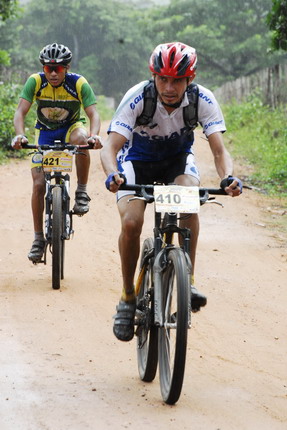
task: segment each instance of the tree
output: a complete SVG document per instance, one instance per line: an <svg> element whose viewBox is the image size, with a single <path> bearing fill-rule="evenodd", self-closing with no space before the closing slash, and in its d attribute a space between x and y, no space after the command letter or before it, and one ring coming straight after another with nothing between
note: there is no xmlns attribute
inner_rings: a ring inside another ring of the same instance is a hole
<svg viewBox="0 0 287 430"><path fill-rule="evenodd" d="M5 31L2 31L6 28L5 21L10 17L14 17L17 10L17 0L0 0L0 37L2 45L4 46L4 42L8 39L6 39ZM6 49L5 50L0 48L0 72L4 65L5 66L9 66L10 64L10 56Z"/></svg>
<svg viewBox="0 0 287 430"><path fill-rule="evenodd" d="M150 37L144 33L143 17L145 12L140 13L127 4L121 4L113 0L87 0L83 3L79 0L51 0L47 2L43 0L31 0L27 6L25 15L19 22L23 29L19 31L23 47L23 57L17 59L22 66L26 64L27 70L34 71L39 68L38 56L41 48L47 44L55 42L62 43L69 46L73 54L72 70L87 77L96 93L119 98L129 87L140 79L144 79L148 72L147 59L152 48ZM53 20L47 19L50 14L53 9Z"/></svg>
<svg viewBox="0 0 287 430"><path fill-rule="evenodd" d="M0 0L0 15L3 21L4 21L14 14L17 9L18 0Z"/></svg>
<svg viewBox="0 0 287 430"><path fill-rule="evenodd" d="M163 41L179 40L195 47L198 53L198 75L203 83L212 87L219 85L229 80L233 80L243 75L251 74L274 63L278 62L279 55L269 54L270 37L266 23L266 17L270 8L270 0L246 0L242 2L235 0L172 0L164 11L153 13L153 28L157 30L156 39Z"/></svg>
<svg viewBox="0 0 287 430"><path fill-rule="evenodd" d="M272 39L271 44L274 50L278 50L281 49L285 51L287 50L287 0L273 0L273 4L272 8L267 17L267 23L272 31Z"/></svg>

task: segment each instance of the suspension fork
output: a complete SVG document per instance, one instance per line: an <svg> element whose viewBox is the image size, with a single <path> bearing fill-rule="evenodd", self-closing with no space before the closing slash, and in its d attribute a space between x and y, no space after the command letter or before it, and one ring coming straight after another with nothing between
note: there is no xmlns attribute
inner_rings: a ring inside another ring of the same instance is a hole
<svg viewBox="0 0 287 430"><path fill-rule="evenodd" d="M72 215L70 209L70 178L69 174L66 174L66 175L62 177L63 181L62 190L63 188L63 210L65 218L64 223L64 231L65 239L69 239L70 235L73 230L72 229Z"/></svg>
<svg viewBox="0 0 287 430"><path fill-rule="evenodd" d="M51 174L46 173L48 174L45 174L45 179L46 185L45 183L46 188L45 201L45 235L46 239L50 244L51 240L51 210L52 198L52 194L51 189L52 191L51 180Z"/></svg>

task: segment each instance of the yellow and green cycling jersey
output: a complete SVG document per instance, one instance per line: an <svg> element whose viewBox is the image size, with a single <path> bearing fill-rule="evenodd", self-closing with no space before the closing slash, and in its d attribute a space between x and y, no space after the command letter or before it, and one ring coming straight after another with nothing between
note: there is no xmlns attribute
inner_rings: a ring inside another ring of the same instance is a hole
<svg viewBox="0 0 287 430"><path fill-rule="evenodd" d="M64 81L59 87L53 87L47 80L44 73L38 73L30 75L20 95L21 98L25 99L31 103L37 102L37 118L38 122L36 127L39 128L54 130L79 121L85 122L85 118L81 118L81 107L85 108L96 103L96 98L94 93L86 79L80 75L72 73L66 73Z"/></svg>

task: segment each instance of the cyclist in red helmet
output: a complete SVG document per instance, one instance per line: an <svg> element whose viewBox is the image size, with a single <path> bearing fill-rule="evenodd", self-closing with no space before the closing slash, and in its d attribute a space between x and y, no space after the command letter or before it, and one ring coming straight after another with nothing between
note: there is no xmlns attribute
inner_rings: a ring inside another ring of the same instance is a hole
<svg viewBox="0 0 287 430"><path fill-rule="evenodd" d="M100 119L95 106L96 98L88 82L83 76L69 72L72 54L69 48L61 44L53 43L42 48L38 59L43 66L43 72L32 74L28 79L20 95L20 100L14 116L14 125L16 135L11 142L12 148L21 149L21 143L27 143L24 120L35 100L37 104L37 119L35 127L35 144L53 144L55 139L75 144L84 145L89 142L93 143L95 148L102 148L98 134L100 129ZM33 182L32 201L32 208L34 227L34 240L28 258L34 263L41 261L44 252L45 242L43 231L43 216L45 187L44 174L40 160L34 155L31 160L31 169ZM75 197L74 213L82 215L88 212L90 198L87 193L87 185L90 162L89 151L85 151L86 156L76 156L76 166L78 181ZM89 131L85 125L85 119L80 115L81 107L84 109L89 119Z"/></svg>
<svg viewBox="0 0 287 430"><path fill-rule="evenodd" d="M195 77L196 73L197 57L195 49L182 43L177 42L175 43L171 43L159 45L156 47L150 58L149 67L152 73L161 76L176 78L188 78L192 81Z"/></svg>
<svg viewBox="0 0 287 430"><path fill-rule="evenodd" d="M106 187L117 195L118 205L122 226L119 242L122 270L123 288L114 323L114 333L117 338L124 341L131 340L134 334L134 327L133 323L135 311L134 276L140 249L140 236L144 218L145 203L140 200L128 201L132 192L119 190L119 186L124 182L123 175L129 184L136 183L146 184L159 183L173 183L186 186L198 186L200 182L199 172L195 162L193 146L194 141L193 128L185 121L184 113L189 105L189 91L198 93L196 119L201 125L209 143L220 180L220 185L231 197L238 196L242 191L241 181L233 175L233 163L230 155L224 145L222 135L226 129L222 112L212 92L198 83L195 87L192 82L196 75L197 57L195 49L180 42L157 45L150 58L149 67L153 76L152 82L142 82L132 88L127 92L119 106L109 127L107 141L101 152L102 165L107 176ZM199 226L198 214L193 214L181 221L181 226L190 228L192 232L190 257L194 268ZM195 312L205 305L208 299L194 287L194 274L191 276L191 308ZM155 90L150 99L156 97L156 105L151 119L147 113L143 114L145 103L146 88L151 88Z"/></svg>

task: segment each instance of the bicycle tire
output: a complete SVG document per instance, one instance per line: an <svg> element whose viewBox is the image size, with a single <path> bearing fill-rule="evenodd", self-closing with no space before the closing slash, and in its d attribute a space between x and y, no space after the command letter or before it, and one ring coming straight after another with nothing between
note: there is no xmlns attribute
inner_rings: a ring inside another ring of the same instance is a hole
<svg viewBox="0 0 287 430"><path fill-rule="evenodd" d="M152 286L153 280L152 268L153 258L151 258L146 262L144 262L144 256L154 248L154 242L152 238L149 238L144 241L142 248L140 269L144 270L137 299L137 312L141 315L138 320L139 324L136 331L137 337L137 354L139 377L146 382L152 382L156 376L158 360L158 329L154 324L154 311L153 290ZM143 263L146 266L143 268Z"/></svg>
<svg viewBox="0 0 287 430"><path fill-rule="evenodd" d="M65 240L62 240L61 243L61 280L65 279L64 278L64 271L65 255ZM62 225L64 225L64 220L62 220Z"/></svg>
<svg viewBox="0 0 287 430"><path fill-rule="evenodd" d="M188 272L186 260L182 249L178 248L169 250L167 258L168 264L163 276L163 310L164 322L163 327L159 327L159 372L161 392L163 400L168 404L172 404L176 403L180 396L183 383L185 366L187 344L188 322L189 305L188 300L189 295L188 290L189 285L188 280Z"/></svg>
<svg viewBox="0 0 287 430"><path fill-rule="evenodd" d="M63 224L62 198L62 191L61 187L57 186L53 188L52 201L52 285L53 289L58 289L60 288L62 251L63 240L63 236L62 232Z"/></svg>

